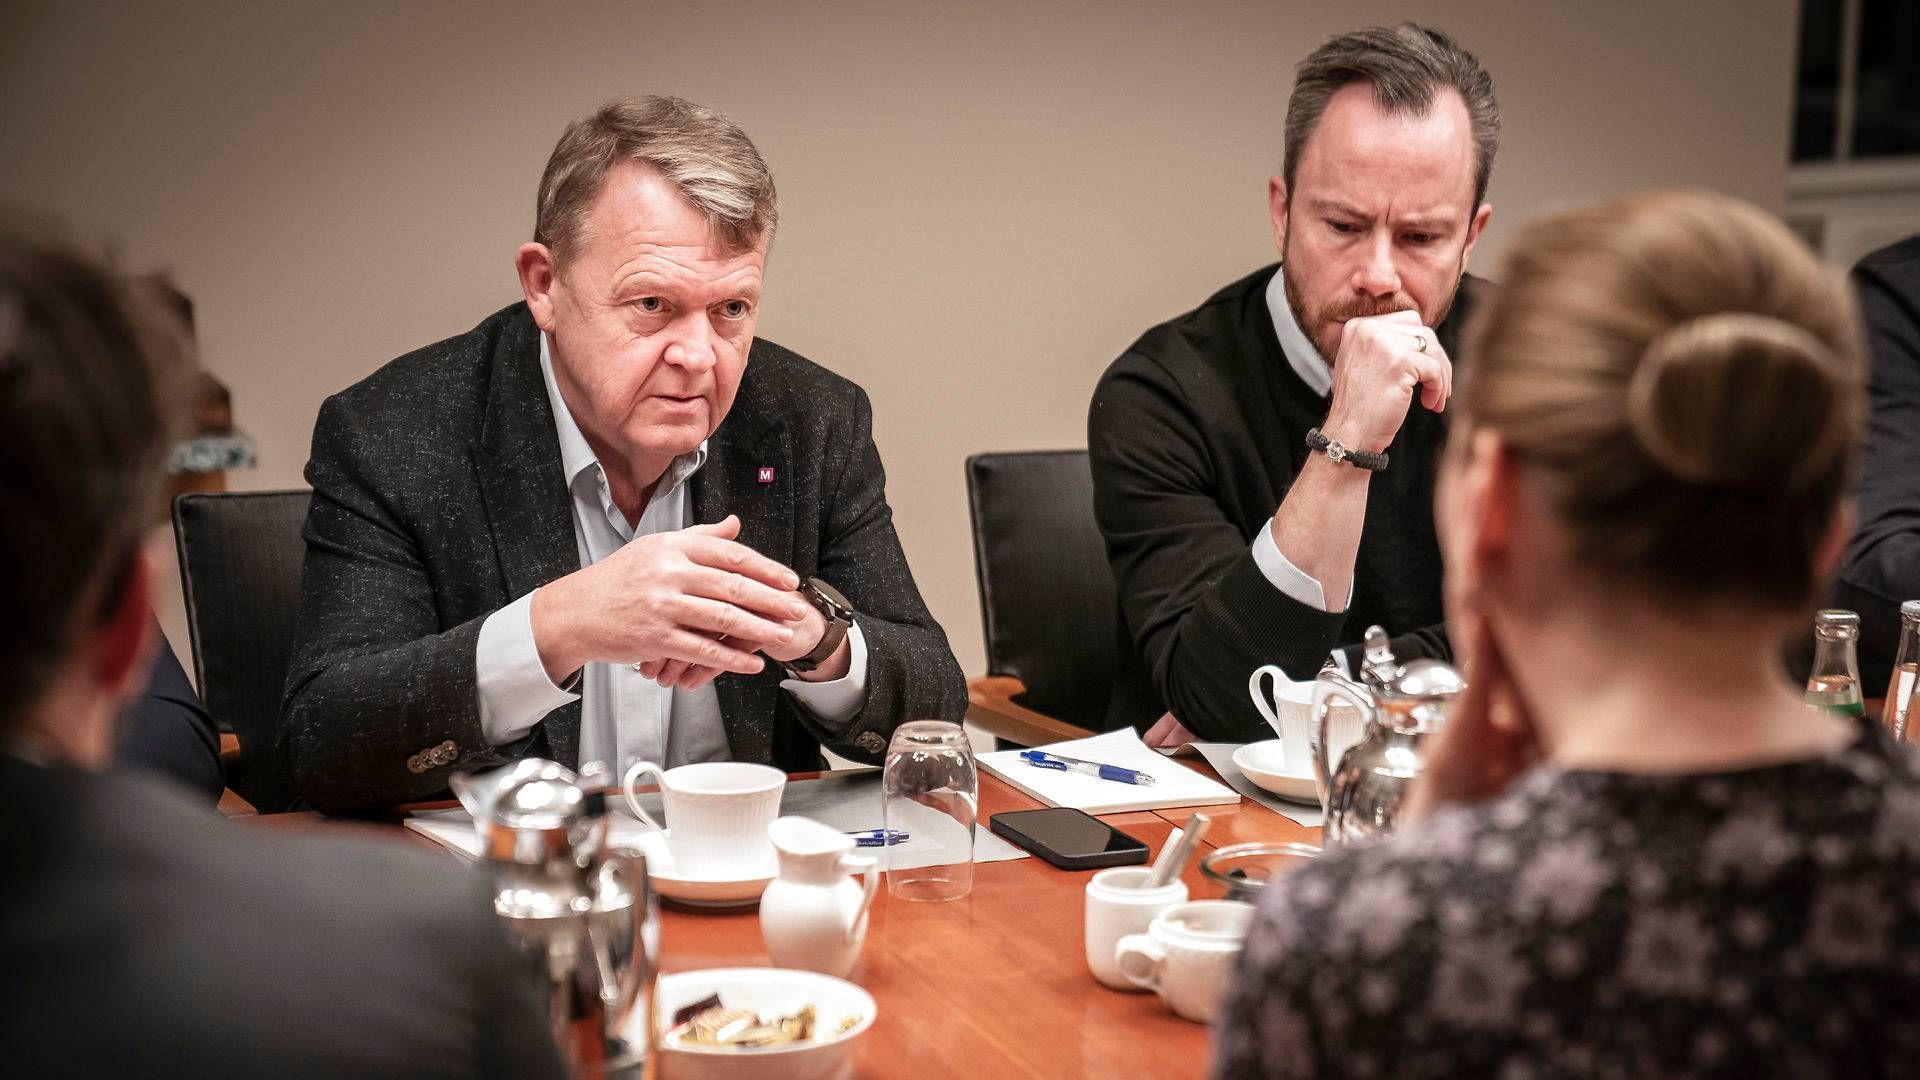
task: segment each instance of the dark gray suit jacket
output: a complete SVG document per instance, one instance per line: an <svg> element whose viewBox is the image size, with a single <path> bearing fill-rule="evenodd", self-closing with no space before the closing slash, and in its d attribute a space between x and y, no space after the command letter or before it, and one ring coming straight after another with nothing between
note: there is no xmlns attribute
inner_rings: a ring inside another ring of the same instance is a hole
<svg viewBox="0 0 1920 1080"><path fill-rule="evenodd" d="M577 702L551 712L528 738L502 748L487 746L480 724L475 665L478 631L492 611L580 566L552 411L540 370L538 331L525 305L515 303L466 333L399 358L322 405L306 475L315 492L307 523L301 619L283 711L283 745L298 791L317 808L350 812L438 796L453 772L486 769L532 753L577 766L580 708ZM690 483L694 522L740 516L742 542L804 576L817 575L843 592L854 606L870 652L866 701L849 725L829 729L779 688L779 667L752 676L724 675L715 683L733 758L794 771L821 768L820 745L857 760L880 761L893 728L908 719L962 719L965 683L943 633L921 600L892 525L867 397L859 387L768 341L755 341L733 408L709 440L708 460ZM440 746L452 760L437 765L419 756ZM775 470L772 483L757 482L765 467Z"/></svg>
<svg viewBox="0 0 1920 1080"><path fill-rule="evenodd" d="M9 1076L294 1077L298 1078L559 1077L564 1073L526 969L491 910L491 891L481 873L401 843L315 837L228 822L158 778L45 769L0 754L0 860L8 869L0 895L0 969L9 985L0 1030Z"/></svg>

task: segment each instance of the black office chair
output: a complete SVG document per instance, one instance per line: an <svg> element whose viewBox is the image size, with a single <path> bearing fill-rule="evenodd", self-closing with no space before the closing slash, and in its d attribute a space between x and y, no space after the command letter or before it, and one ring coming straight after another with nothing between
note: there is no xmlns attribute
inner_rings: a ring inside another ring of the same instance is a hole
<svg viewBox="0 0 1920 1080"><path fill-rule="evenodd" d="M980 730L1007 743L1029 746L1086 736L1105 728L1109 694L1117 676L1118 620L1115 589L1102 540L1094 520L1092 480L1086 450L982 453L966 459L968 492L988 666L988 676L969 680L969 720Z"/></svg>
<svg viewBox="0 0 1920 1080"><path fill-rule="evenodd" d="M180 495L173 501L172 512L199 697L217 724L239 738L239 757L228 764L228 786L263 813L288 809L295 797L277 749L281 700L296 630L304 547L302 532L311 493L288 491Z"/></svg>

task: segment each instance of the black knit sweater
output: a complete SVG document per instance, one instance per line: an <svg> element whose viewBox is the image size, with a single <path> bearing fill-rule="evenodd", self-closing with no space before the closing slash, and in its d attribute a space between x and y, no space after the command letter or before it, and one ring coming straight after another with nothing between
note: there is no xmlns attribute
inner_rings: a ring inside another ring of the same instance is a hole
<svg viewBox="0 0 1920 1080"><path fill-rule="evenodd" d="M1350 607L1332 615L1286 597L1264 577L1249 550L1258 529L1266 527L1307 456L1306 432L1324 421L1329 403L1299 379L1280 349L1264 292L1277 267L1271 265L1221 290L1195 310L1149 330L1106 370L1095 391L1087 424L1097 517L1119 590L1123 641L1120 678L1109 708L1110 725L1145 727L1167 708L1202 739L1241 741L1272 737L1248 698L1247 681L1254 668L1276 662L1295 679L1312 678L1333 648L1356 645L1367 626L1378 623L1396 637L1396 655L1450 655L1441 617L1441 568L1432 516L1433 480L1447 422L1415 401L1389 450L1390 468L1372 477ZM1437 337L1457 365L1460 330L1486 283L1468 277Z"/></svg>

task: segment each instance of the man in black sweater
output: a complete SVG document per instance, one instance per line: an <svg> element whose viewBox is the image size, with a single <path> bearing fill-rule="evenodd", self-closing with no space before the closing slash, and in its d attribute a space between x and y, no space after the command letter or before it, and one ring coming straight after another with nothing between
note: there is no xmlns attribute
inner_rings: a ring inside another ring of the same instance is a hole
<svg viewBox="0 0 1920 1080"><path fill-rule="evenodd" d="M1350 647L1376 622L1398 637L1395 655L1448 655L1432 509L1434 462L1443 444L1454 348L1481 283L1465 277L1466 262L1491 213L1485 199L1500 123L1490 78L1477 60L1440 32L1404 24L1336 36L1301 63L1289 103L1282 174L1269 183L1270 211L1282 260L1226 287L1195 310L1150 330L1107 369L1093 397L1088 428L1097 517L1117 580L1126 645L1108 720L1145 729L1164 713L1200 738L1240 741L1272 737L1248 698L1247 678L1260 665L1277 663L1294 679L1311 679L1336 647Z"/></svg>

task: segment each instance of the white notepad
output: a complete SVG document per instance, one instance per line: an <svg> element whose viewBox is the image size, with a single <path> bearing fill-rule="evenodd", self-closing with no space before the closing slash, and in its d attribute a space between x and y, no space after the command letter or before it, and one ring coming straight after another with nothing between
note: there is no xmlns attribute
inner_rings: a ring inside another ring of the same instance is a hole
<svg viewBox="0 0 1920 1080"><path fill-rule="evenodd" d="M1077 808L1094 815L1179 807L1236 804L1242 797L1230 788L1148 748L1131 728L1036 748L1051 753L1127 768L1154 776L1154 785L1131 785L1084 774L1038 768L1021 759L1019 749L979 754L978 765L1027 795L1050 806Z"/></svg>

